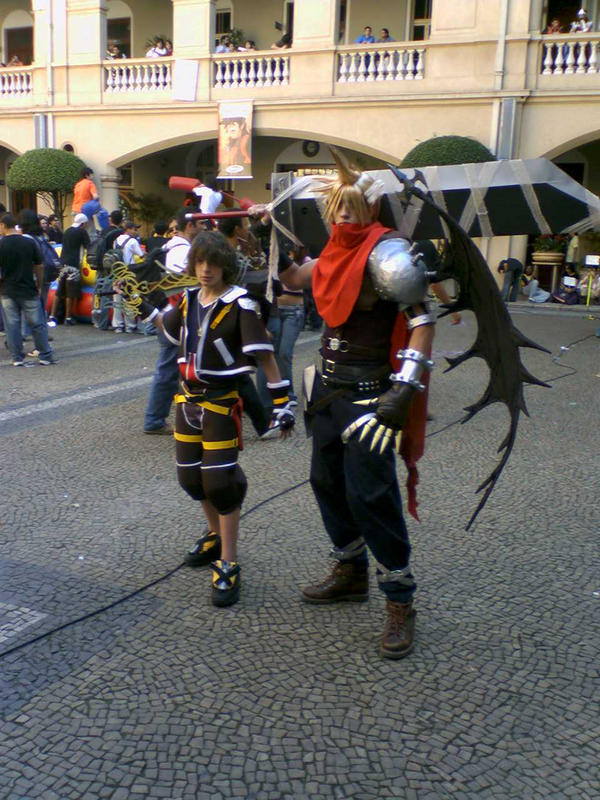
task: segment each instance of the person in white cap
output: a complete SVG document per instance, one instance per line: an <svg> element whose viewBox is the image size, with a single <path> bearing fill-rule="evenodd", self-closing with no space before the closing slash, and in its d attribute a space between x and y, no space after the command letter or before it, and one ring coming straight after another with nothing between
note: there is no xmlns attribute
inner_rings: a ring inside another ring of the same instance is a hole
<svg viewBox="0 0 600 800"><path fill-rule="evenodd" d="M81 292L81 275L80 268L83 254L90 244L90 239L86 229L88 218L84 213L76 213L72 225L64 232L62 249L60 258L62 267L59 273L57 289L52 303L51 314L48 321L48 327L54 327L58 324L57 315L58 307L61 300L65 301L65 325L74 325L75 322L72 315L73 301L79 299Z"/></svg>

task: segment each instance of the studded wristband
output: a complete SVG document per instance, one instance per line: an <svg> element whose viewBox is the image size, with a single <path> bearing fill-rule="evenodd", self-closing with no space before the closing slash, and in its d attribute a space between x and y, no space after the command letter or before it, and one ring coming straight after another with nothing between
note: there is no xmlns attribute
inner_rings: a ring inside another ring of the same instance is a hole
<svg viewBox="0 0 600 800"><path fill-rule="evenodd" d="M398 350L397 357L402 359L401 367L399 371L390 375L391 381L395 383L405 383L410 385L418 391L424 391L425 385L419 381L425 371L431 371L435 363L429 359L421 352L413 349Z"/></svg>

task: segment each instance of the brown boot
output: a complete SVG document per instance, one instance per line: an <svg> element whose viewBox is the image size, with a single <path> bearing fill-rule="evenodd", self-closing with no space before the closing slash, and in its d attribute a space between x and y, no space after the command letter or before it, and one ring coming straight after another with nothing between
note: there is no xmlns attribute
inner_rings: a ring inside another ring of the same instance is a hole
<svg viewBox="0 0 600 800"><path fill-rule="evenodd" d="M381 647L381 655L385 658L400 659L408 655L413 649L416 612L413 608L412 601L402 603L386 600L387 617L384 629Z"/></svg>
<svg viewBox="0 0 600 800"><path fill-rule="evenodd" d="M319 604L331 603L342 601L364 602L368 600L369 577L367 564L359 564L351 562L334 561L332 572L319 584L306 587L302 591L302 598L305 602Z"/></svg>

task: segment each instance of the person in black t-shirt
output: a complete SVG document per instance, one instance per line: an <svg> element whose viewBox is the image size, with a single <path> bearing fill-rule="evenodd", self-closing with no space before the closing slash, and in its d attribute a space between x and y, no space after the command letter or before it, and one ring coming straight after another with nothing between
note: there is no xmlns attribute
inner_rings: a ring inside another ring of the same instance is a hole
<svg viewBox="0 0 600 800"><path fill-rule="evenodd" d="M102 264L104 255L114 247L115 240L125 231L122 226L123 214L120 210L113 210L109 216L110 225L103 233L98 243L96 251L96 281L93 304L92 319L94 326L99 330L111 330L109 315L113 303L112 292L112 277L103 268Z"/></svg>
<svg viewBox="0 0 600 800"><path fill-rule="evenodd" d="M72 317L72 308L73 300L79 298L81 293L81 276L80 269L83 251L90 246L90 239L85 227L88 221L86 214L75 214L73 225L64 232L61 259L62 267L59 274L58 283L48 323L48 327L56 327L58 305L61 300L65 300L65 325L74 325L75 323Z"/></svg>
<svg viewBox="0 0 600 800"><path fill-rule="evenodd" d="M43 283L43 267L41 254L37 243L30 237L17 234L15 217L8 212L0 215L0 233L3 237L0 241L0 300L6 328L7 342L14 366L23 366L25 358L20 318L24 315L27 323L30 327L36 348L39 352L39 363L44 366L56 363L48 341L48 334L40 299L40 294Z"/></svg>

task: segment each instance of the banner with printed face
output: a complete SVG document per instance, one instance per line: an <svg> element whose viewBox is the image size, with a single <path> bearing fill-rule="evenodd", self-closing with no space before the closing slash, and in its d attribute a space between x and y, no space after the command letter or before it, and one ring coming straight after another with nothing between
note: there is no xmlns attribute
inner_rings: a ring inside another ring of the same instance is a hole
<svg viewBox="0 0 600 800"><path fill-rule="evenodd" d="M251 159L251 143L253 107L252 101L219 102L218 155L218 179L247 179L252 178Z"/></svg>

